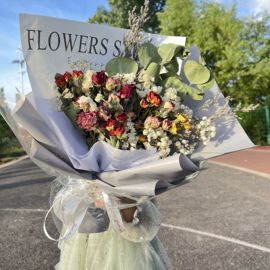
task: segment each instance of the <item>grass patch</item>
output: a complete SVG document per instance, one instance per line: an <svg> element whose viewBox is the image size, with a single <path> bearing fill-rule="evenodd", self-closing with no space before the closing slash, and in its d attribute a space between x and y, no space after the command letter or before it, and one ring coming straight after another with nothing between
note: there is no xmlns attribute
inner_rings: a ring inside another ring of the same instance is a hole
<svg viewBox="0 0 270 270"><path fill-rule="evenodd" d="M20 144L16 141L13 142L0 147L0 164L2 164L13 160L26 154L22 147L21 148Z"/></svg>

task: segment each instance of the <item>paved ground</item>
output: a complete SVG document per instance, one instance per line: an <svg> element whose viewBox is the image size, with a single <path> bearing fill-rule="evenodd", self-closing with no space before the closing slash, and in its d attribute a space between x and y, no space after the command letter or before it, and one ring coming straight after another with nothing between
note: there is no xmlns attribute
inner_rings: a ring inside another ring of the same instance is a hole
<svg viewBox="0 0 270 270"><path fill-rule="evenodd" d="M218 164L222 165L223 164L230 167L235 168L241 169L248 172L254 172L262 176L270 178L270 146L259 146L245 150L239 151L221 156L212 159L212 162Z"/></svg>
<svg viewBox="0 0 270 270"><path fill-rule="evenodd" d="M270 270L270 180L256 175L214 164L207 164L208 169L202 172L197 179L188 184L160 196L159 203L163 224L159 234L169 254L175 270L209 270L223 269L238 270ZM0 270L28 270L37 269L42 270L52 269L58 259L59 254L56 244L45 238L42 229L42 225L45 211L48 207L49 185L51 180L27 159L10 166L0 169ZM49 231L56 233L53 223L49 223Z"/></svg>

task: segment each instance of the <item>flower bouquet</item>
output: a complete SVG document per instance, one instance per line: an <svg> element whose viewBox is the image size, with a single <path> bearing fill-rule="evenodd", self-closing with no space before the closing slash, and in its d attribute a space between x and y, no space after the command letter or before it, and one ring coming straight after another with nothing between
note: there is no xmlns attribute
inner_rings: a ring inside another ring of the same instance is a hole
<svg viewBox="0 0 270 270"><path fill-rule="evenodd" d="M183 184L197 176L202 167L202 161L215 156L253 146L230 109L226 98L222 96L211 71L203 60L197 47L193 46L188 51L184 46L185 38L154 35L139 32L139 29L126 30L97 25L93 25L31 15L21 15L21 24L22 46L33 91L20 99L12 111L1 106L1 112L11 127L32 160L49 174L57 177L52 194L51 208L56 216L56 222L61 225L61 240L69 238L79 231L92 232L96 230L97 226L88 210L102 197L105 203L107 213L113 226L125 236L125 227L118 209L140 205L157 195ZM158 230L149 229L139 239L152 239Z"/></svg>

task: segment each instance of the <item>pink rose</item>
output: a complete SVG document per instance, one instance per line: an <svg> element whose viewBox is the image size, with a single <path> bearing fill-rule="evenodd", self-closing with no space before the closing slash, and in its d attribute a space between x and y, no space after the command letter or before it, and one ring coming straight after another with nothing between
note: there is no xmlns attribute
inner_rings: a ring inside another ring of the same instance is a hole
<svg viewBox="0 0 270 270"><path fill-rule="evenodd" d="M108 102L111 103L111 102L116 103L120 102L120 99L119 98L116 94L112 93L111 93L108 98Z"/></svg>
<svg viewBox="0 0 270 270"><path fill-rule="evenodd" d="M114 79L110 77L110 78L107 79L106 84L106 88L109 92L110 91L114 90L117 86L117 81Z"/></svg>
<svg viewBox="0 0 270 270"><path fill-rule="evenodd" d="M144 128L148 129L150 128L155 129L159 127L160 125L160 119L159 121L158 117L154 116L148 116L145 121L144 124Z"/></svg>
<svg viewBox="0 0 270 270"><path fill-rule="evenodd" d="M168 119L164 119L162 123L162 126L163 130L169 130L170 129L172 125L172 121L171 121Z"/></svg>
<svg viewBox="0 0 270 270"><path fill-rule="evenodd" d="M96 126L97 120L96 113L92 112L80 112L77 116L76 122L82 129L90 131L91 130Z"/></svg>
<svg viewBox="0 0 270 270"><path fill-rule="evenodd" d="M167 112L171 112L174 108L175 106L172 102L168 101L167 100L164 104L164 108Z"/></svg>
<svg viewBox="0 0 270 270"><path fill-rule="evenodd" d="M149 105L148 101L144 98L145 99L141 99L140 104L141 107L143 108L147 108Z"/></svg>

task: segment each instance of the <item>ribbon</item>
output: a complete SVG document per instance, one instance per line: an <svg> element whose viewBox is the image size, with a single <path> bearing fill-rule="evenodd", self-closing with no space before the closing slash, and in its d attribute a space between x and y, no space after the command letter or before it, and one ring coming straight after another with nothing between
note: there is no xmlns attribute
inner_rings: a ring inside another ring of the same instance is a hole
<svg viewBox="0 0 270 270"><path fill-rule="evenodd" d="M125 229L120 211L120 209L136 206L151 198L147 197L134 198L130 196L124 195L119 192L113 193L97 185L94 180L74 179L69 178L67 183L61 188L56 195L50 208L47 212L44 219L43 228L45 234L50 240L57 241L67 240L77 233L82 223L86 218L88 233L95 232L98 226L97 222L97 218L92 216L88 211L89 208L96 208L96 201L104 201L104 207L107 212L113 227L119 232L123 232ZM47 219L52 210L56 216L62 223L61 236L57 239L51 236L48 232L46 226ZM123 204L116 196L128 198L136 202L135 203L127 204Z"/></svg>

